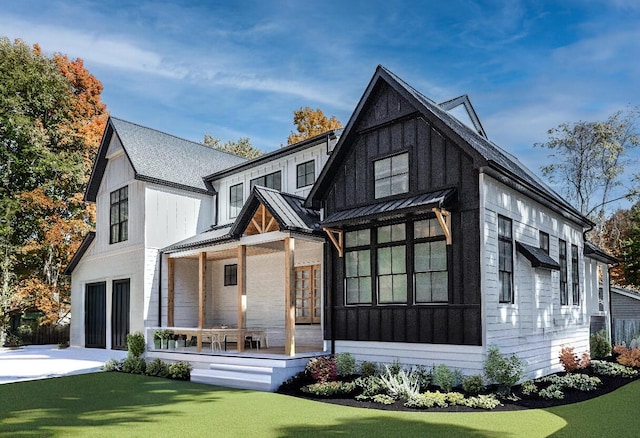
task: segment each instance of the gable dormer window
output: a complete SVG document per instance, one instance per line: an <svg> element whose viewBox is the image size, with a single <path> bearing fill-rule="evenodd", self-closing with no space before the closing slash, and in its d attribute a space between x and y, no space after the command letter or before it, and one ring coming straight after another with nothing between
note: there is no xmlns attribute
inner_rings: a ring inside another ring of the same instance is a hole
<svg viewBox="0 0 640 438"><path fill-rule="evenodd" d="M250 189L253 189L254 186L257 185L276 190L281 191L281 171L277 171L257 178L252 179L250 182Z"/></svg>
<svg viewBox="0 0 640 438"><path fill-rule="evenodd" d="M116 243L128 240L128 187L126 186L114 191L110 193L110 244Z"/></svg>
<svg viewBox="0 0 640 438"><path fill-rule="evenodd" d="M399 154L374 161L374 195L376 199L398 194L409 192L409 175L408 152Z"/></svg>

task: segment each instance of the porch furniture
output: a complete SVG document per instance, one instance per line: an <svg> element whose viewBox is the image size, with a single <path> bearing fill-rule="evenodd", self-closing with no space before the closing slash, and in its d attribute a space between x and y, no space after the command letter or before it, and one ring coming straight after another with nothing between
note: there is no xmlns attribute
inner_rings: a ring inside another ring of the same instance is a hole
<svg viewBox="0 0 640 438"><path fill-rule="evenodd" d="M200 339L200 344L203 342L211 342L211 351L222 351L223 345L226 352L227 350L227 343L238 343L238 339L245 343L249 341L249 347L258 349L263 348L268 348L267 332L263 329L253 328L237 329L239 328L206 328L172 327L171 329L174 334L178 336L191 337L190 345L192 345L194 339ZM202 348L198 348L199 353Z"/></svg>
<svg viewBox="0 0 640 438"><path fill-rule="evenodd" d="M224 333L220 333L212 332L210 336L211 347L212 351L222 351L222 345L224 341L226 347L226 336Z"/></svg>

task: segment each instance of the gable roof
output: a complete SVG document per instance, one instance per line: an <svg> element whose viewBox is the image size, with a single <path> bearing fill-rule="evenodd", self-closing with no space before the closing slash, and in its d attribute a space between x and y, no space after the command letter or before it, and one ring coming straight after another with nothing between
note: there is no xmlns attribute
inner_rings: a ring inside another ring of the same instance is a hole
<svg viewBox="0 0 640 438"><path fill-rule="evenodd" d="M620 263L618 259L610 255L603 250L597 246L585 240L584 245L584 255L592 259L608 264L615 264Z"/></svg>
<svg viewBox="0 0 640 438"><path fill-rule="evenodd" d="M456 99L439 104L425 96L383 66L379 65L348 122L332 154L312 188L306 202L307 206L316 205L333 180L329 177L342 162L348 152L346 146L352 143L357 133L355 128L370 97L379 83L384 82L390 86L413 105L419 113L429 120L440 131L446 132L471 154L478 159L477 164L480 170L498 179L503 183L537 200L558 212L566 218L583 226L593 225L590 221L549 187L514 156L508 153L451 115L445 108L454 104Z"/></svg>
<svg viewBox="0 0 640 438"><path fill-rule="evenodd" d="M449 112L460 106L463 106L466 112L466 113L478 134L484 138L488 138L485 131L475 110L467 94L448 100L439 104L440 107Z"/></svg>
<svg viewBox="0 0 640 438"><path fill-rule="evenodd" d="M74 255L65 269L64 268L63 274L67 275L71 275L73 271L76 267L88 249L95 238L96 234L94 231L90 231L84 238Z"/></svg>
<svg viewBox="0 0 640 438"><path fill-rule="evenodd" d="M203 180L204 176L247 161L245 159L207 146L117 118L110 117L108 121L85 194L85 200L95 201L108 161L106 155L113 136L117 136L134 171L136 179L200 193L213 193L213 188Z"/></svg>

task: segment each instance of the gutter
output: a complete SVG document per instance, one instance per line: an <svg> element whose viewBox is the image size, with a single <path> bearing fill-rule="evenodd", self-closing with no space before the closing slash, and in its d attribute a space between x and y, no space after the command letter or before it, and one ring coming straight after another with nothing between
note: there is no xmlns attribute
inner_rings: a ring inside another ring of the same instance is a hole
<svg viewBox="0 0 640 438"><path fill-rule="evenodd" d="M159 261L158 284L158 322L157 326L160 327L162 326L162 298L161 300L162 294L162 262L164 254L162 250L159 250Z"/></svg>

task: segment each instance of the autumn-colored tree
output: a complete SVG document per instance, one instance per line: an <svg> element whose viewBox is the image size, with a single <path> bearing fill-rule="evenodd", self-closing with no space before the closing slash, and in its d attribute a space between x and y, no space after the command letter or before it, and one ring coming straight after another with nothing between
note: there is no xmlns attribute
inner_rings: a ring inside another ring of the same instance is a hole
<svg viewBox="0 0 640 438"><path fill-rule="evenodd" d="M65 55L44 56L37 44L33 49L18 39L13 43L3 37L0 41L0 158L0 206L2 213L0 232L2 295L0 302L0 313L5 319L9 308L40 311L44 315L41 323L56 323L65 318L69 310L69 280L61 274L81 242L82 237L95 221L94 210L82 201L82 195L106 120L106 108L100 101L101 84L85 70L81 59L70 61Z"/></svg>
<svg viewBox="0 0 640 438"><path fill-rule="evenodd" d="M340 121L334 116L327 118L321 109L314 110L307 106L294 111L293 123L296 125L298 134L291 132L288 138L288 144L293 144L312 137L334 129L338 129L342 127Z"/></svg>
<svg viewBox="0 0 640 438"><path fill-rule="evenodd" d="M249 159L255 158L261 156L263 152L252 145L248 137L242 137L235 141L230 140L222 143L220 139L209 134L205 134L203 142L206 145L225 152L238 156Z"/></svg>

